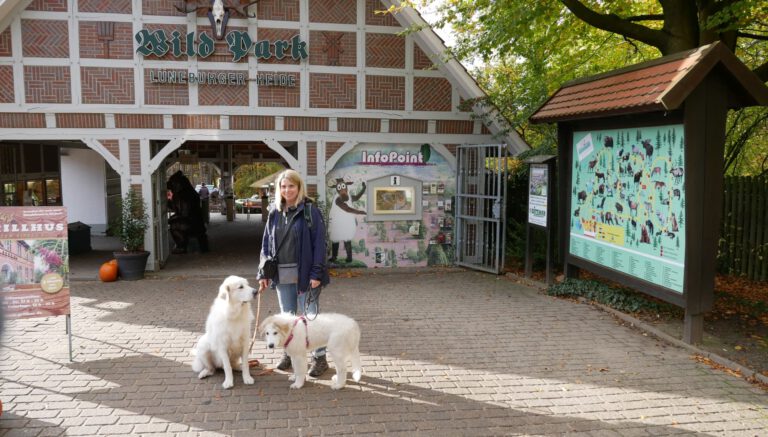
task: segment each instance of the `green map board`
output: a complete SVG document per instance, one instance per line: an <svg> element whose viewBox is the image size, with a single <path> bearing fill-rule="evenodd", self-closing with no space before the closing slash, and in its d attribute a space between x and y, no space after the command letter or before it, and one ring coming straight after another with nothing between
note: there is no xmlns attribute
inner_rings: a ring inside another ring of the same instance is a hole
<svg viewBox="0 0 768 437"><path fill-rule="evenodd" d="M636 277L679 293L683 292L685 250L684 133L683 125L573 132L573 154L572 191L570 218L570 254L614 270Z"/></svg>

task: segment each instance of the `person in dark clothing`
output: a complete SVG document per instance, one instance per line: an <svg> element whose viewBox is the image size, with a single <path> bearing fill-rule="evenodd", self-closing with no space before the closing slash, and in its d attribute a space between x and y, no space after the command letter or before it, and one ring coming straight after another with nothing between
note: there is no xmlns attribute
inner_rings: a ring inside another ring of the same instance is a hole
<svg viewBox="0 0 768 437"><path fill-rule="evenodd" d="M285 170L277 179L276 183L278 187L274 208L268 215L262 243L260 266L267 257L278 258L278 278L271 280L271 287L276 288L281 311L297 314L315 315L318 311L318 300L321 287L327 285L329 281L325 260L326 251L325 224L320 210L306 194L306 186L299 173L293 170ZM324 347L314 351L309 376L320 377L328 368ZM284 354L277 368L282 371L291 368L291 361L288 355ZM270 285L270 280L264 277L264 272L260 269L257 275L261 290Z"/></svg>

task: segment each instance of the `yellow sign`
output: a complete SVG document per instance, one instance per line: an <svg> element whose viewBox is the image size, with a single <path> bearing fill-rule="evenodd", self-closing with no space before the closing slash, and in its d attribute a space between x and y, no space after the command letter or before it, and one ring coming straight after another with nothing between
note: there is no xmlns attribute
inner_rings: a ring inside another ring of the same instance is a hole
<svg viewBox="0 0 768 437"><path fill-rule="evenodd" d="M602 223L597 223L597 232L596 239L604 241L616 245L620 246L624 246L625 236L625 229L620 226L607 225Z"/></svg>

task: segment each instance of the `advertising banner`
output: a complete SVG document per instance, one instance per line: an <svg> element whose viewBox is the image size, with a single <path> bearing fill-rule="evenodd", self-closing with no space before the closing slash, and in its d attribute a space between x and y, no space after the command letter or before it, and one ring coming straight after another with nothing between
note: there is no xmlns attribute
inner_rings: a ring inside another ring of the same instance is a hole
<svg viewBox="0 0 768 437"><path fill-rule="evenodd" d="M532 164L530 168L529 185L528 219L529 223L543 227L547 227L547 213L548 183L548 165Z"/></svg>
<svg viewBox="0 0 768 437"><path fill-rule="evenodd" d="M683 293L685 249L684 134L683 125L573 132L574 159L571 186L570 237L569 254L667 288L678 293Z"/></svg>
<svg viewBox="0 0 768 437"><path fill-rule="evenodd" d="M70 315L68 233L66 209L62 207L1 207L0 212L0 293L2 293L2 309L7 319L12 319Z"/></svg>

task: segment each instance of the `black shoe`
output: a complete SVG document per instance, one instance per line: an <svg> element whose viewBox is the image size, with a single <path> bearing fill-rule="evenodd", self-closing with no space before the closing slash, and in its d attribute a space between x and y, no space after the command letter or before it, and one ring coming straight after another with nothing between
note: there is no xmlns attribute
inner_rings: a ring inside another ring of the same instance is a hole
<svg viewBox="0 0 768 437"><path fill-rule="evenodd" d="M277 366L277 370L285 371L292 368L291 357L286 354L284 354L280 362Z"/></svg>
<svg viewBox="0 0 768 437"><path fill-rule="evenodd" d="M312 365L309 371L309 376L316 378L324 374L329 368L325 355L317 357L313 357Z"/></svg>

